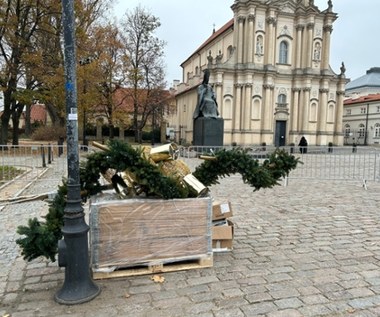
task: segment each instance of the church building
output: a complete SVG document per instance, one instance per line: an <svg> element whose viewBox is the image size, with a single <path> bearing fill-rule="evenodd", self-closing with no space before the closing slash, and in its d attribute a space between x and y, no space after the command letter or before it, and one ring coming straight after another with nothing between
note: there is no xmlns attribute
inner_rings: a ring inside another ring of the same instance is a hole
<svg viewBox="0 0 380 317"><path fill-rule="evenodd" d="M176 94L177 114L172 125L176 132L177 140L182 143L191 143L193 135L193 114L197 100L197 88L203 78L203 72L207 67L210 71L210 82L215 92L220 115L224 120L224 145L255 145L264 143L268 145L283 146L299 142L300 137L305 136L309 145L327 145L330 141L335 145L343 145L343 129L342 125L344 92L346 83L344 63L337 75L329 65L331 35L337 14L333 12L333 5L331 0L327 2L325 10L321 11L312 0L235 0L231 7L234 17L218 30L214 30L213 34L190 56L180 65L183 69L183 82L178 85Z"/></svg>

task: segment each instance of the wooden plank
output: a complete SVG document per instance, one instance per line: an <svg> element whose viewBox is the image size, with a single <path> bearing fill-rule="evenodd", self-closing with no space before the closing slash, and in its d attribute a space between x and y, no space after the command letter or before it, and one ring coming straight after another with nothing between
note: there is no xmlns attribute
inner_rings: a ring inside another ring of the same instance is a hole
<svg viewBox="0 0 380 317"><path fill-rule="evenodd" d="M119 278L151 274L170 272L185 270L196 269L200 269L214 266L213 265L213 256L211 255L210 255L196 259L169 263L157 263L138 266L129 267L120 269L110 272L99 272L93 271L93 278L96 280L100 279Z"/></svg>

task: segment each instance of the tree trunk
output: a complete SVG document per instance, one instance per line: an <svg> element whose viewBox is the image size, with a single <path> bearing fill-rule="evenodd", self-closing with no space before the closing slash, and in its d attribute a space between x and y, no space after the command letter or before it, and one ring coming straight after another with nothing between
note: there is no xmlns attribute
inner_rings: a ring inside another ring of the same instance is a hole
<svg viewBox="0 0 380 317"><path fill-rule="evenodd" d="M18 145L19 143L19 126L20 118L22 114L24 107L24 105L19 103L18 103L13 106L11 117L12 115L12 145Z"/></svg>
<svg viewBox="0 0 380 317"><path fill-rule="evenodd" d="M10 113L11 115L10 109L6 107L4 107L4 109L3 113L1 117L1 129L0 142L0 146L4 145L5 146L7 145L8 137L8 126L10 118Z"/></svg>
<svg viewBox="0 0 380 317"><path fill-rule="evenodd" d="M109 137L111 140L114 139L114 126L111 122L111 124L109 124Z"/></svg>
<svg viewBox="0 0 380 317"><path fill-rule="evenodd" d="M28 138L30 136L32 131L31 130L31 105L26 105L25 114L25 134Z"/></svg>

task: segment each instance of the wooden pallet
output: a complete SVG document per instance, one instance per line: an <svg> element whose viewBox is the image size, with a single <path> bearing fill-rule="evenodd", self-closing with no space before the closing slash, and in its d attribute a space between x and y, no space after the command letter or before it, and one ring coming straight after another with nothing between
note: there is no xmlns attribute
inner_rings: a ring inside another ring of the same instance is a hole
<svg viewBox="0 0 380 317"><path fill-rule="evenodd" d="M187 260L168 263L150 264L128 267L119 269L111 272L107 272L93 271L93 277L95 280L100 279L117 278L133 276L152 274L170 272L185 270L196 269L200 269L214 266L213 265L213 255L208 255L208 256L196 259Z"/></svg>

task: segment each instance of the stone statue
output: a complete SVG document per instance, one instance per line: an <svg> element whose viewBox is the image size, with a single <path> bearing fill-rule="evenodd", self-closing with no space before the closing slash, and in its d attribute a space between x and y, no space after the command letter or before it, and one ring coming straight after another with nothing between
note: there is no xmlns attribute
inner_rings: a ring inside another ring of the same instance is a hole
<svg viewBox="0 0 380 317"><path fill-rule="evenodd" d="M340 68L341 72L341 75L344 75L346 71L346 69L343 61Z"/></svg>
<svg viewBox="0 0 380 317"><path fill-rule="evenodd" d="M193 115L193 119L200 117L212 118L216 118L219 116L218 107L214 91L209 83L210 70L206 69L204 72L203 82L198 87L198 97L196 107Z"/></svg>

